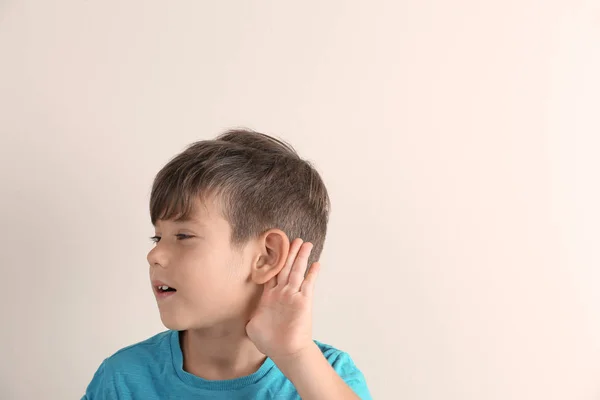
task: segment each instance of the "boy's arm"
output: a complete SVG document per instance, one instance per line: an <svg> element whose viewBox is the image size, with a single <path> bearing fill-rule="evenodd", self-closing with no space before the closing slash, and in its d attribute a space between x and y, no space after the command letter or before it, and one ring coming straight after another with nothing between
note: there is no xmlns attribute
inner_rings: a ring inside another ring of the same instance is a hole
<svg viewBox="0 0 600 400"><path fill-rule="evenodd" d="M364 382L357 382L359 389L355 392L343 378L330 364L312 338L312 298L314 284L320 268L320 262L315 262L305 275L312 244L297 238L290 245L286 259L279 261L277 267L272 268L276 274L266 278L261 298L246 328L247 334L259 351L271 358L289 380L293 383L301 397L306 400L316 399L323 400L360 400L358 393L366 400L371 398ZM345 368L351 370L352 382L357 380L356 368L348 362Z"/></svg>
<svg viewBox="0 0 600 400"><path fill-rule="evenodd" d="M275 363L284 374L294 385L300 396L303 400L326 400L330 399L334 400L362 400L347 383L341 378L328 361L315 343L314 345L304 350L297 355L281 359L272 359ZM370 397L365 385L365 391L364 395ZM363 397L364 400L368 397Z"/></svg>

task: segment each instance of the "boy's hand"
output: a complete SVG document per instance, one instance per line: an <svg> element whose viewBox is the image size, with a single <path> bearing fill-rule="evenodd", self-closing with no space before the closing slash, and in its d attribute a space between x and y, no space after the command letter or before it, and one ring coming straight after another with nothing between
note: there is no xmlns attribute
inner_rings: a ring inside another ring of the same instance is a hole
<svg viewBox="0 0 600 400"><path fill-rule="evenodd" d="M271 358L284 359L292 358L313 345L312 336L312 296L315 281L320 268L320 263L314 262L305 278L304 274L313 245L309 242L305 243L300 239L295 239L290 246L288 258L283 268L279 273L264 285L262 296L254 314L246 326L246 332L259 351Z"/></svg>

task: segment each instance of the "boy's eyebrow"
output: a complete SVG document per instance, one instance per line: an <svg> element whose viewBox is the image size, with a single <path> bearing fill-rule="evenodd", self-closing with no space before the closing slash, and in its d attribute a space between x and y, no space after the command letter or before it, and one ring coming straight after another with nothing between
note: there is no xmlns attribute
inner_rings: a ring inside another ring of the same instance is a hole
<svg viewBox="0 0 600 400"><path fill-rule="evenodd" d="M188 217L176 219L172 221L177 224L190 223L194 223L198 225L199 226L205 227L207 225L203 221L197 218L192 217L188 216ZM156 225L155 223L155 228L158 224L158 221Z"/></svg>
<svg viewBox="0 0 600 400"><path fill-rule="evenodd" d="M204 226L204 222L201 221L194 218L187 218L183 219L176 219L174 222L177 224L183 224L187 222L190 222L199 225Z"/></svg>
<svg viewBox="0 0 600 400"><path fill-rule="evenodd" d="M182 219L182 218L174 220L175 223L187 223L189 222L197 224L201 226L204 226L205 224L204 222L196 218L188 217Z"/></svg>

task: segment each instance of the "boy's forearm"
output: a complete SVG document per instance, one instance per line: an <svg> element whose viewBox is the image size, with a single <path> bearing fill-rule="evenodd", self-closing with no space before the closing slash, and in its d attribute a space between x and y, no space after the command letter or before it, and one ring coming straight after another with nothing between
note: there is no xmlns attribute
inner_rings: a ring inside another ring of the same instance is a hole
<svg viewBox="0 0 600 400"><path fill-rule="evenodd" d="M285 359L272 359L282 372L294 385L300 396L304 400L361 400L358 396L344 381L332 367L316 344L314 344L301 353L293 357Z"/></svg>

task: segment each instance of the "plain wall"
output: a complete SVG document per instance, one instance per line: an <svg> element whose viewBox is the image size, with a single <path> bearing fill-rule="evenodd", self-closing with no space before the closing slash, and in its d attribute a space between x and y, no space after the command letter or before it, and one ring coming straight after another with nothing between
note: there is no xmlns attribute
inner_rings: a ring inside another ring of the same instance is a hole
<svg viewBox="0 0 600 400"><path fill-rule="evenodd" d="M333 208L316 294L314 337L348 351L365 374L375 399L450 400L600 400L600 155L600 10L598 1L557 0L481 1L326 1L322 2L102 0L34 1L0 0L0 165L1 261L0 398L5 399L79 399L101 361L119 349L163 330L150 287L146 258L153 232L147 203L153 177L166 162L190 142L214 137L228 127L245 126L284 138L319 168L330 192Z"/></svg>

